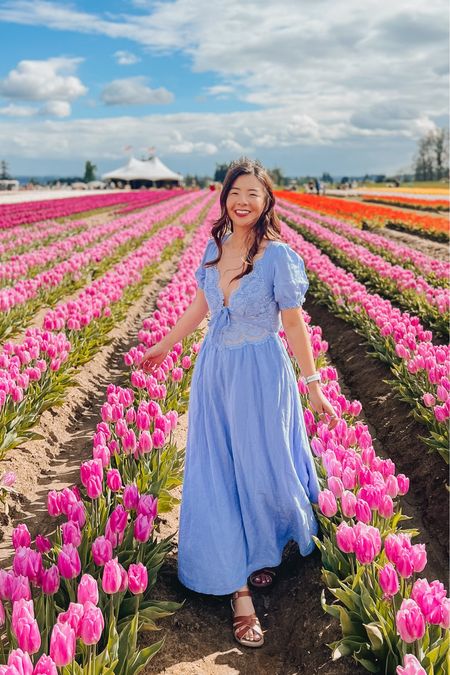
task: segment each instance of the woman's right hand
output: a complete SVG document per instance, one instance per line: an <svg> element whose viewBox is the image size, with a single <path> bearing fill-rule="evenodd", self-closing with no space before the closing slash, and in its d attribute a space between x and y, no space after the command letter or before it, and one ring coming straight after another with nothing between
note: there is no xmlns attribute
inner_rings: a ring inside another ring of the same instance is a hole
<svg viewBox="0 0 450 675"><path fill-rule="evenodd" d="M170 350L170 349L163 341L160 342L147 349L139 366L147 373L151 372L158 367L163 362Z"/></svg>

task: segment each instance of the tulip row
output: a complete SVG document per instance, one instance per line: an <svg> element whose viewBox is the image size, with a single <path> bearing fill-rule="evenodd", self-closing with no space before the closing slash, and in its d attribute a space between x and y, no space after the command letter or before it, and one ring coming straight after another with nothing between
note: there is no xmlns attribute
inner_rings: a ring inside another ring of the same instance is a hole
<svg viewBox="0 0 450 675"><path fill-rule="evenodd" d="M364 336L373 349L376 356L388 364L395 378L391 384L401 399L411 406L412 414L429 429L431 435L421 438L429 448L439 452L448 464L448 420L450 416L450 349L449 345L435 346L432 342L432 333L421 326L419 319L393 307L389 301L367 291L364 285L358 282L351 273L346 272L336 265L314 245L304 240L302 236L294 233L291 228L285 227L285 235L303 258L311 283L311 292L336 315L355 326L358 332Z"/></svg>
<svg viewBox="0 0 450 675"><path fill-rule="evenodd" d="M376 456L368 426L356 420L362 409L358 400L349 401L341 391L336 370L327 364L325 353L329 345L322 339L320 327L309 326L310 319L305 315L317 370L321 373L322 389L339 417L338 425L332 430L308 409L308 391L283 332L282 339L292 359L304 410L305 421L322 488L316 510L323 534L321 539L315 538L323 563L322 577L335 601L329 606L322 592L322 605L325 611L340 621L343 637L332 644L333 660L350 654L370 672L428 675L448 674L447 652L449 647L450 602L442 582L417 578L417 574L423 571L427 562L425 545L411 542L418 531L398 529L399 523L407 518L402 514L399 499L409 491L409 479L403 474L396 474L394 461ZM406 669L414 662L418 670ZM295 244L295 236L290 238L291 246Z"/></svg>
<svg viewBox="0 0 450 675"><path fill-rule="evenodd" d="M137 209L141 203L148 204L148 193L139 191L125 191L104 194L27 202L0 205L0 229L9 228L21 224L31 224L39 221L72 216L77 213L88 212L121 204L130 204ZM166 198L166 191L154 192L153 203Z"/></svg>
<svg viewBox="0 0 450 675"><path fill-rule="evenodd" d="M107 342L109 333L118 322L123 320L130 305L138 299L144 286L154 277L156 261L161 262L179 250L185 230L177 225L162 230L109 272L86 289L77 298L61 304L46 314L43 321L43 329L29 329L23 342L19 344L5 343L0 359L0 450L3 454L33 434L29 432L35 424L44 410L61 400L76 370L91 359L96 352ZM204 209L209 208L206 202Z"/></svg>
<svg viewBox="0 0 450 675"><path fill-rule="evenodd" d="M35 328L27 329L25 339L19 344L8 342L4 344L0 359L0 451L2 455L31 435L29 431L35 425L43 411L61 400L72 380L72 376L80 366L91 360L93 356L108 340L108 335L117 323L125 318L129 306L138 299L144 285L148 284L155 274L155 264L178 251L177 241L184 236L184 229L178 226L169 226L147 241L135 252L88 288L76 299L60 305L48 312L43 321L43 329Z"/></svg>
<svg viewBox="0 0 450 675"><path fill-rule="evenodd" d="M404 309L417 315L441 335L448 336L450 315L450 295L447 289L432 286L421 276L416 276L413 271L390 263L382 257L371 252L364 246L355 243L321 225L313 220L296 214L279 206L278 212L301 232L305 238L319 246L335 262L345 269L353 273L357 279L363 283L371 290L391 299Z"/></svg>
<svg viewBox="0 0 450 675"><path fill-rule="evenodd" d="M139 200L136 204L133 200L131 204L124 207L119 208L114 211L119 215L123 215L132 211L136 211L136 209L141 209L146 208L151 205L155 203L155 200L160 201L166 197L162 196L164 192L168 193L171 196L176 196L186 191L181 188L175 188L175 189L163 191L164 190L158 190L158 192L149 192L141 194Z"/></svg>
<svg viewBox="0 0 450 675"><path fill-rule="evenodd" d="M125 255L143 242L158 221L167 221L176 217L197 198L193 192L155 206L139 216L129 215L95 228L94 232L100 232L103 238L109 233L114 235L103 239L97 244L80 253L74 253L70 258L39 274L32 278L18 281L14 286L0 290L0 339L14 334L29 323L39 308L44 305L52 305L59 299L83 286L91 276L101 274Z"/></svg>
<svg viewBox="0 0 450 675"><path fill-rule="evenodd" d="M405 208L410 208L427 211L449 211L449 201L444 199L423 199L391 195L362 194L358 197L365 202L396 205Z"/></svg>
<svg viewBox="0 0 450 675"><path fill-rule="evenodd" d="M419 234L442 241L449 241L449 232L448 220L444 217L420 215L412 213L408 213L382 206L372 206L360 202L335 198L316 196L285 191L277 191L276 196L286 199L298 205L326 214L343 217L360 226L364 223L371 227L380 228L388 225L397 229L404 229L408 231L413 231Z"/></svg>
<svg viewBox="0 0 450 675"><path fill-rule="evenodd" d="M20 255L32 249L37 245L41 246L45 246L69 236L79 233L89 227L89 222L84 220L70 220L67 222L59 223L55 221L44 221L35 227L19 226L6 230L0 232L0 259L6 261L15 255Z"/></svg>
<svg viewBox="0 0 450 675"><path fill-rule="evenodd" d="M132 389L108 385L107 399L102 408L102 417L93 440L93 459L82 464L80 471L83 496L77 488L49 492L47 501L49 514L55 517L65 516L65 521L58 526L55 542L39 534L33 549L27 526L19 525L13 532L14 559L12 572L0 572L0 596L3 601L3 622L10 653L4 656L13 672L56 674L57 667L68 673L137 673L161 647L162 640L141 651L136 650L137 631L156 629L155 621L175 611L180 606L175 603L151 601L144 598L155 584L157 571L171 545L169 538L156 544L157 513L169 509L175 502L168 491L180 482L182 459L173 442L172 433L177 423L179 402L187 400L188 372L200 345L186 341L186 352L183 357L181 343L176 344L154 377L137 370L131 374ZM173 305L172 290L166 289L157 303L164 309L155 311L153 321L161 321L161 330L166 330L167 321L161 314L167 309L172 317L183 312L190 300ZM193 262L191 251L179 262L184 278L193 277L183 284L188 295L194 295L196 286L192 270L197 267L203 251L199 248ZM177 403L174 409L168 409L168 399Z"/></svg>
<svg viewBox="0 0 450 675"><path fill-rule="evenodd" d="M343 221L335 218L314 214L307 210L296 206L282 199L279 204L299 215L311 218L356 243L361 243L374 253L382 256L394 265L398 264L426 277L427 281L433 285L448 287L450 283L450 263L446 261L440 261L407 246L401 245L382 236L353 226Z"/></svg>

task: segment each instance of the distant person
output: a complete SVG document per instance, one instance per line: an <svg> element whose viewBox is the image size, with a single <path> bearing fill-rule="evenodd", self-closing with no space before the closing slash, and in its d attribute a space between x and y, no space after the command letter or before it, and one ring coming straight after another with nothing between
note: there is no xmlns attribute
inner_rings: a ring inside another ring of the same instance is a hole
<svg viewBox="0 0 450 675"><path fill-rule="evenodd" d="M195 273L198 285L196 297L171 331L158 343L145 352L141 366L148 373L160 365L174 345L195 331L210 311L209 329L202 343L192 376L189 405L187 446L178 541L178 577L185 586L197 592L220 596L232 593L233 633L237 642L248 647L261 647L265 640L254 608L249 587L266 588L272 584L286 544L295 539L303 556L313 553L318 526L312 504L318 502L319 484L305 425L294 368L278 333L283 325L308 386L311 407L332 430L338 422L336 413L322 391L306 324L301 310L308 284L303 259L284 241L276 212L273 185L266 169L257 162L245 158L232 163L226 175L220 197L221 215L213 224L200 266Z"/></svg>
<svg viewBox="0 0 450 675"><path fill-rule="evenodd" d="M318 179L316 177L314 180L314 184L315 190L317 195L320 195L320 183Z"/></svg>

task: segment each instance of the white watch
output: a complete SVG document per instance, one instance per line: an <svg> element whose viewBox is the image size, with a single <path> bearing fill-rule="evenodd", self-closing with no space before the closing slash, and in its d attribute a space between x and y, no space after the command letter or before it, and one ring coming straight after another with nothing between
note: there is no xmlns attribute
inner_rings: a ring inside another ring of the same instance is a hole
<svg viewBox="0 0 450 675"><path fill-rule="evenodd" d="M317 372L315 373L305 377L305 381L307 385L308 384L311 382L316 381L321 381L321 377L319 372Z"/></svg>

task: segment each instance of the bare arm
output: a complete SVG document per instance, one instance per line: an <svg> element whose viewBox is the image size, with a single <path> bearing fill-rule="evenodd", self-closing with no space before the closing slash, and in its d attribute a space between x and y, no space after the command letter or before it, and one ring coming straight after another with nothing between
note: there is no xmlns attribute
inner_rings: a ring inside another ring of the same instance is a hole
<svg viewBox="0 0 450 675"><path fill-rule="evenodd" d="M193 301L178 320L176 324L168 334L160 341L148 349L143 356L140 364L145 372L151 372L161 364L164 360L174 344L181 341L196 329L206 316L209 309L206 300L203 290L199 288Z"/></svg>
<svg viewBox="0 0 450 675"><path fill-rule="evenodd" d="M208 305L206 301L205 295L203 290L198 287L196 295L193 301L178 320L176 324L169 333L165 336L162 341L169 351L176 343L181 341L195 330L205 318L208 312Z"/></svg>
<svg viewBox="0 0 450 675"><path fill-rule="evenodd" d="M291 308L289 309L281 310L281 318L284 330L291 349L304 377L313 374L316 370L314 358L308 331L301 308ZM331 415L335 414L334 409L322 392L320 383L316 380L307 385L309 390L309 397L313 408L317 413L325 412ZM331 430L337 423L337 419L333 419L329 426Z"/></svg>

